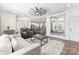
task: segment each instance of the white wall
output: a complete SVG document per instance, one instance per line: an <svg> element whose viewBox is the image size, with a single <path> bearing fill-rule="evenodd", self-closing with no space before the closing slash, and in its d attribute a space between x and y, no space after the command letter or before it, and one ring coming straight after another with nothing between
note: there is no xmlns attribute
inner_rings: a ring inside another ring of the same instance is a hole
<svg viewBox="0 0 79 59"><path fill-rule="evenodd" d="M79 42L79 40L78 40L79 38L76 37L77 36L79 35L79 32L77 32L76 34L73 35L70 34L74 33L74 31L71 31L74 30L74 29L71 28L70 26L72 21L72 19L76 20L77 17L79 17L79 7L76 7L69 10L67 11L66 11L66 15L67 17L66 18L68 18L66 19L66 30L65 33L66 33L66 37L67 37L67 39L72 40L72 41L76 41ZM78 23L77 24L79 26L79 21L77 19ZM72 28L76 28L76 26ZM75 37L75 39L73 39L73 37ZM73 36L73 37L70 36ZM76 32L76 31L75 32ZM71 39L72 38L72 39Z"/></svg>
<svg viewBox="0 0 79 59"><path fill-rule="evenodd" d="M25 27L26 26L27 28L30 28L31 27L31 21L29 20L25 17L24 16L16 16L15 14L10 14L10 13L3 13L1 14L1 32L3 33L4 30L8 29L5 27L10 26L10 29L16 30L16 29L19 29L20 30L20 28L19 27ZM17 21L19 21L19 24L21 24L19 26L17 26ZM23 20L24 24L23 23L21 23ZM25 21L25 22L24 21ZM21 26L20 26L21 25Z"/></svg>
<svg viewBox="0 0 79 59"><path fill-rule="evenodd" d="M1 10L0 12L0 36L1 34Z"/></svg>
<svg viewBox="0 0 79 59"><path fill-rule="evenodd" d="M27 17L23 16L17 16L16 21L17 26L16 27L19 32L20 30L20 28L27 27L25 28L30 28L31 26L31 22Z"/></svg>
<svg viewBox="0 0 79 59"><path fill-rule="evenodd" d="M65 39L68 40L69 40L69 32L70 34L69 29L70 31L69 27L70 23L69 25L69 12L67 12L69 11L65 12Z"/></svg>
<svg viewBox="0 0 79 59"><path fill-rule="evenodd" d="M36 16L32 17L27 18L32 21L39 22L45 22L46 20L46 16Z"/></svg>
<svg viewBox="0 0 79 59"><path fill-rule="evenodd" d="M5 27L10 26L10 29L16 30L16 15L7 13L2 13L1 16L1 30L3 34L3 31L7 29L7 28Z"/></svg>
<svg viewBox="0 0 79 59"><path fill-rule="evenodd" d="M50 28L51 30L50 21L50 17L47 17L46 20L46 35L49 36L50 36Z"/></svg>

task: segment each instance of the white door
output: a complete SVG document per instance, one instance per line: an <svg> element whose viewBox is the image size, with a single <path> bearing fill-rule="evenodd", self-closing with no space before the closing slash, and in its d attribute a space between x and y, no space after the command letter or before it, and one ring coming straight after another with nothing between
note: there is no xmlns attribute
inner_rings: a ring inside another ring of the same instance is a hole
<svg viewBox="0 0 79 59"><path fill-rule="evenodd" d="M70 40L79 42L79 17L73 17L75 18L71 18L70 21Z"/></svg>

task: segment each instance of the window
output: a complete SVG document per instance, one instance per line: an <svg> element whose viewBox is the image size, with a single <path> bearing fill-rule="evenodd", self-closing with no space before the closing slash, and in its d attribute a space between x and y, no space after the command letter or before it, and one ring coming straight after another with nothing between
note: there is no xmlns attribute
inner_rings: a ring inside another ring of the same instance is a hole
<svg viewBox="0 0 79 59"><path fill-rule="evenodd" d="M59 15L55 16L52 16L51 19L51 34L58 35L63 35L64 33L64 15Z"/></svg>

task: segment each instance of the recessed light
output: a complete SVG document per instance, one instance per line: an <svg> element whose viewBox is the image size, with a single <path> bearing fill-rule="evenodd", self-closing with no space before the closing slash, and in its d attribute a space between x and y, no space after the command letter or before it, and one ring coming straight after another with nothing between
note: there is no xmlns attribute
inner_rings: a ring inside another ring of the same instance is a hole
<svg viewBox="0 0 79 59"><path fill-rule="evenodd" d="M67 7L71 7L71 4L67 4Z"/></svg>

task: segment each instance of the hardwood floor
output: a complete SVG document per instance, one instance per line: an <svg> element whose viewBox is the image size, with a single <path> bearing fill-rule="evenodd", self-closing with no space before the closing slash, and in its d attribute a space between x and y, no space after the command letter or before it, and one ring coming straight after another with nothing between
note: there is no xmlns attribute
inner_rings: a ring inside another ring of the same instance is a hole
<svg viewBox="0 0 79 59"><path fill-rule="evenodd" d="M63 49L61 53L61 55L79 55L79 42L72 41L68 40L66 40L55 38L49 37L50 39L57 40L64 42L64 44L65 44Z"/></svg>

